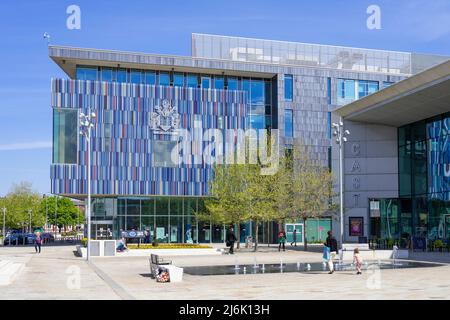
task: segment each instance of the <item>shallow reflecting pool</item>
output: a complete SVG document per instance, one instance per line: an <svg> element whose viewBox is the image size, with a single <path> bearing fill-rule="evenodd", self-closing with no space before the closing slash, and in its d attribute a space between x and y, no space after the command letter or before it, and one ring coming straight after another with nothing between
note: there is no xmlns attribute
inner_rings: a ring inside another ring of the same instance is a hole
<svg viewBox="0 0 450 320"><path fill-rule="evenodd" d="M299 263L260 264L234 265L208 266L202 266L184 267L184 271L186 274L203 276L216 275L248 274L269 273L275 273L298 272L304 273L311 272L324 272L328 271L328 266L324 263ZM410 261L391 261L387 260L385 261L370 261L363 263L363 270L380 268L381 269L395 269L432 267L441 266L443 264L414 262ZM338 262L334 262L336 272L343 271L356 271L354 265L350 263L339 264Z"/></svg>

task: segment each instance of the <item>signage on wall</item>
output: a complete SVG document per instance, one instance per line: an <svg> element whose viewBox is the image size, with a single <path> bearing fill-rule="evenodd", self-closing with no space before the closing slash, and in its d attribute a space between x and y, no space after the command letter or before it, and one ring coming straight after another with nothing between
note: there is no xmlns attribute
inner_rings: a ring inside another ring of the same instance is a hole
<svg viewBox="0 0 450 320"><path fill-rule="evenodd" d="M363 236L364 232L363 231L364 218L362 217L349 217L349 235L352 236Z"/></svg>
<svg viewBox="0 0 450 320"><path fill-rule="evenodd" d="M134 230L129 230L127 231L123 231L121 232L121 236L125 238L143 238L144 236L144 231Z"/></svg>
<svg viewBox="0 0 450 320"><path fill-rule="evenodd" d="M150 115L150 129L154 131L154 133L167 134L176 134L177 129L179 128L180 120L180 116L176 108L169 100L163 99L160 105L155 105L153 111Z"/></svg>

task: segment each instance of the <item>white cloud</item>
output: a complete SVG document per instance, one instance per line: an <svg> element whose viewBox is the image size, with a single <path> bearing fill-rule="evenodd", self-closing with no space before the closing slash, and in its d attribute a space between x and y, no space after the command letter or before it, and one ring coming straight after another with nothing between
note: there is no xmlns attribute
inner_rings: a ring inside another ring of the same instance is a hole
<svg viewBox="0 0 450 320"><path fill-rule="evenodd" d="M33 142L14 143L8 144L0 144L0 151L6 151L23 150L44 149L48 148L52 148L52 142L50 141L37 141Z"/></svg>

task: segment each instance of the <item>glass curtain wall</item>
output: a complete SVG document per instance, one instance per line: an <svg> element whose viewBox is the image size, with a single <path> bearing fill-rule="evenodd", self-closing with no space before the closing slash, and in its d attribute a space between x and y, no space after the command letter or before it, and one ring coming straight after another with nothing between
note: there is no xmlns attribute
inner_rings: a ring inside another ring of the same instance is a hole
<svg viewBox="0 0 450 320"><path fill-rule="evenodd" d="M207 221L200 221L196 218L195 213L205 209L203 199L199 198L179 197L153 197L149 198L121 198L115 199L97 198L93 199L93 214L92 221L108 220L112 225L112 234L115 239L120 238L121 231L137 230L141 231L148 230L151 235L151 239L156 239L161 243L221 243L225 241L224 225L214 225Z"/></svg>
<svg viewBox="0 0 450 320"><path fill-rule="evenodd" d="M436 117L398 128L399 180L399 193L401 198L408 198L411 204L405 209L406 202L402 201L401 220L402 232L419 237L426 237L431 240L438 239L446 239L450 238L450 130L450 113L446 113Z"/></svg>

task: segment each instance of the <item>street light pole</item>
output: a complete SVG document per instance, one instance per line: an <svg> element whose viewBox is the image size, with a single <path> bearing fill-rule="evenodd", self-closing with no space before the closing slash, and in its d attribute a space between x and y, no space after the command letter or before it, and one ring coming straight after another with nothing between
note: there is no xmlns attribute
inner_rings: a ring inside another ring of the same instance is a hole
<svg viewBox="0 0 450 320"><path fill-rule="evenodd" d="M55 204L54 221L54 234L56 240L57 223L57 204L58 198L56 194L55 196Z"/></svg>
<svg viewBox="0 0 450 320"><path fill-rule="evenodd" d="M91 186L90 188L91 180L91 134L91 130L94 126L93 121L96 117L95 113L91 113L89 107L86 116L84 113L80 113L80 128L81 126L80 134L86 138L87 150L87 211L87 261L91 260L90 259L90 250L91 228Z"/></svg>
<svg viewBox="0 0 450 320"><path fill-rule="evenodd" d="M28 210L29 216L29 233L32 233L31 229L31 225L32 221L31 223L32 217L32 210L30 209Z"/></svg>
<svg viewBox="0 0 450 320"><path fill-rule="evenodd" d="M46 232L45 230L46 233L48 230L48 200L46 195L46 212L45 227Z"/></svg>
<svg viewBox="0 0 450 320"><path fill-rule="evenodd" d="M343 162L344 154L344 144L347 140L346 136L350 134L349 130L344 130L344 124L341 117L338 124L333 122L332 128L334 128L333 135L337 139L334 141L338 144L339 150L339 180L340 202L340 238L341 250L343 246L344 236L344 171L344 166Z"/></svg>
<svg viewBox="0 0 450 320"><path fill-rule="evenodd" d="M3 214L3 221L2 238L2 239L3 244L2 242L3 246L5 242L6 224L6 208L4 207L2 208Z"/></svg>

